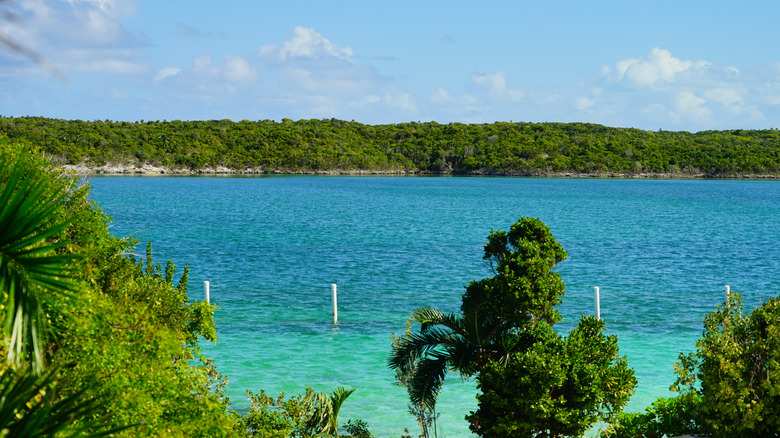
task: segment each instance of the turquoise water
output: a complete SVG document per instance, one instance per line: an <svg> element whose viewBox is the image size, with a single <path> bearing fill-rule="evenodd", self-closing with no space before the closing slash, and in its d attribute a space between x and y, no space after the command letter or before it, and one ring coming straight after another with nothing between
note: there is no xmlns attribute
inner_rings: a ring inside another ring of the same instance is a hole
<svg viewBox="0 0 780 438"><path fill-rule="evenodd" d="M490 275L480 256L490 229L506 229L521 216L541 217L568 252L569 258L558 266L568 292L559 309L564 319L557 328L567 332L582 314L594 313L593 286L601 287L601 313L610 334L618 335L620 348L635 370L640 384L628 410L640 411L657 397L673 395L667 389L674 380L672 366L680 351L690 351L702 330L702 316L724 300L724 284L741 293L748 309L780 293L780 183L771 181L699 181L437 177L369 177L277 176L265 177L91 177L92 196L114 219L113 234L153 241L157 261L172 259L179 266L190 265L190 296L202 299L202 281L210 280L212 301L217 303L218 344L203 346L229 380L228 393L237 408L247 407L244 390L301 393L306 385L328 393L335 386L355 386L357 390L344 405L340 419L364 418L378 436L399 436L404 427L417 431L413 417L406 412L406 392L394 384L393 373L386 366L391 334L403 332L409 313L418 306L431 305L456 312L466 283ZM451 375L439 400L441 437L470 436L463 416L476 407L474 384ZM339 325L331 324L330 283L339 287Z"/></svg>

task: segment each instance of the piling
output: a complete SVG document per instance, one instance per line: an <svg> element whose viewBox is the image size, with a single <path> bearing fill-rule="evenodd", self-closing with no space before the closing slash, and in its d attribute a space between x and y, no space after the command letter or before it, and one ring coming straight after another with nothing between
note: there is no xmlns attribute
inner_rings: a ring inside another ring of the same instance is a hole
<svg viewBox="0 0 780 438"><path fill-rule="evenodd" d="M205 301L210 304L210 285L209 281L204 281L204 285Z"/></svg>
<svg viewBox="0 0 780 438"><path fill-rule="evenodd" d="M600 313L600 291L599 287L594 287L595 305L595 316L597 320L601 320Z"/></svg>
<svg viewBox="0 0 780 438"><path fill-rule="evenodd" d="M338 322L338 316L337 293L337 284L331 284L332 307L332 312L333 324L337 324Z"/></svg>

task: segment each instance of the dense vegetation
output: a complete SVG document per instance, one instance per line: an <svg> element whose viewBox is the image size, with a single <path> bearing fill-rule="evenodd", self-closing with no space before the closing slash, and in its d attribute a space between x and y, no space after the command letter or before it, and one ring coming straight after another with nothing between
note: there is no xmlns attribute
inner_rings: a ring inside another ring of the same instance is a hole
<svg viewBox="0 0 780 438"><path fill-rule="evenodd" d="M164 268L152 261L151 246L140 260L132 255L134 241L109 234L109 219L88 197L88 187L79 184L79 180L47 167L45 160L25 147L0 138L0 179L2 183L0 235L0 284L3 299L0 314L6 322L0 352L7 359L0 367L5 391L32 384L34 389L17 409L3 403L0 412L20 421L35 417L31 414L67 399L88 407L69 420L92 434L128 426L121 436L232 436L236 422L228 415L227 402L220 391L224 382L209 361L199 353L198 338L216 339L212 305L187 299L187 268L175 282L176 267L170 261ZM38 436L30 431L17 435L22 428L5 422L11 436Z"/></svg>
<svg viewBox="0 0 780 438"><path fill-rule="evenodd" d="M221 166L238 171L261 172L304 172L355 171L431 173L533 175L578 174L669 174L677 176L736 177L749 176L780 176L780 130L760 130L704 131L696 133L663 131L654 132L581 123L547 123L439 124L435 122L372 125L336 120L233 121L228 120L151 122L73 121L36 117L0 118L0 134L37 145L49 156L64 164L81 164L96 167L109 163L136 165L147 164L175 169L196 170Z"/></svg>
<svg viewBox="0 0 780 438"><path fill-rule="evenodd" d="M4 321L0 349L0 415L0 437L55 436L153 436L256 437L279 436L339 436L338 409L353 390L337 388L330 397L308 390L306 396L294 397L294 414L268 402L268 398L253 397L253 408L243 415L231 410L223 391L226 380L218 374L212 362L201 354L199 342L217 340L213 314L217 307L206 302L190 300L187 295L188 268L180 272L170 260L164 267L152 259L151 243L142 258L135 255L134 240L113 236L109 231L110 218L88 197L89 189L74 176L52 167L29 145L0 137L0 320ZM369 437L365 422L347 425L348 436Z"/></svg>
<svg viewBox="0 0 780 438"><path fill-rule="evenodd" d="M670 389L679 393L676 397L658 399L642 413L621 414L613 425L600 436L603 438L660 438L664 436L696 435L717 438L735 438L748 437L767 438L780 436L780 298L772 298L751 312L743 313L741 296L733 292L724 304L705 316L703 335L697 342L695 352L680 355L675 367L678 379Z"/></svg>

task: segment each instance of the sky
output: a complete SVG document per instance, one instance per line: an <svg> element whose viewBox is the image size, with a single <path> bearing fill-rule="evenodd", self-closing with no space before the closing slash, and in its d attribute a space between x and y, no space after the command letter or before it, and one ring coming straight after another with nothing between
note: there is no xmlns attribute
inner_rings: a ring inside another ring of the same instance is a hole
<svg viewBox="0 0 780 438"><path fill-rule="evenodd" d="M436 121L440 123L545 122L584 122L639 129L688 131L780 128L780 2L747 0L525 1L380 1L136 0L6 0L0 4L0 36L25 48L26 55L0 47L0 115L89 120L265 120L333 118L371 124Z"/></svg>

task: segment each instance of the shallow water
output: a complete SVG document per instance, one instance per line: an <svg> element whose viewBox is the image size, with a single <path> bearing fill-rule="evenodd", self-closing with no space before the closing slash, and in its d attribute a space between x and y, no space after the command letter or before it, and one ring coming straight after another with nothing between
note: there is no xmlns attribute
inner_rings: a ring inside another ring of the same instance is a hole
<svg viewBox="0 0 780 438"><path fill-rule="evenodd" d="M489 275L481 250L491 229L505 230L521 216L541 217L568 252L569 258L558 266L568 292L559 310L564 318L557 329L567 332L582 314L594 313L593 286L601 287L601 313L610 334L618 335L620 348L635 370L640 384L628 410L640 411L657 397L674 395L667 390L674 379L672 365L680 351L690 351L701 333L703 316L724 300L724 284L741 293L747 310L780 292L780 183L772 181L702 181L429 177L375 177L275 176L271 177L92 177L92 195L114 219L113 234L153 241L156 260L190 266L190 296L202 299L202 281L210 280L212 300L222 308L217 313L219 343L203 347L230 381L228 392L237 408L247 407L244 390L301 393L306 385L328 393L334 386L354 386L358 390L345 402L340 419L363 418L379 436L399 436L405 427L417 431L415 421L406 411L406 395L386 366L391 334L403 332L409 313L418 306L429 305L456 312L466 283ZM441 437L469 436L464 416L476 406L474 384L451 375L439 400ZM335 328L331 322L330 283L339 284L339 323Z"/></svg>

